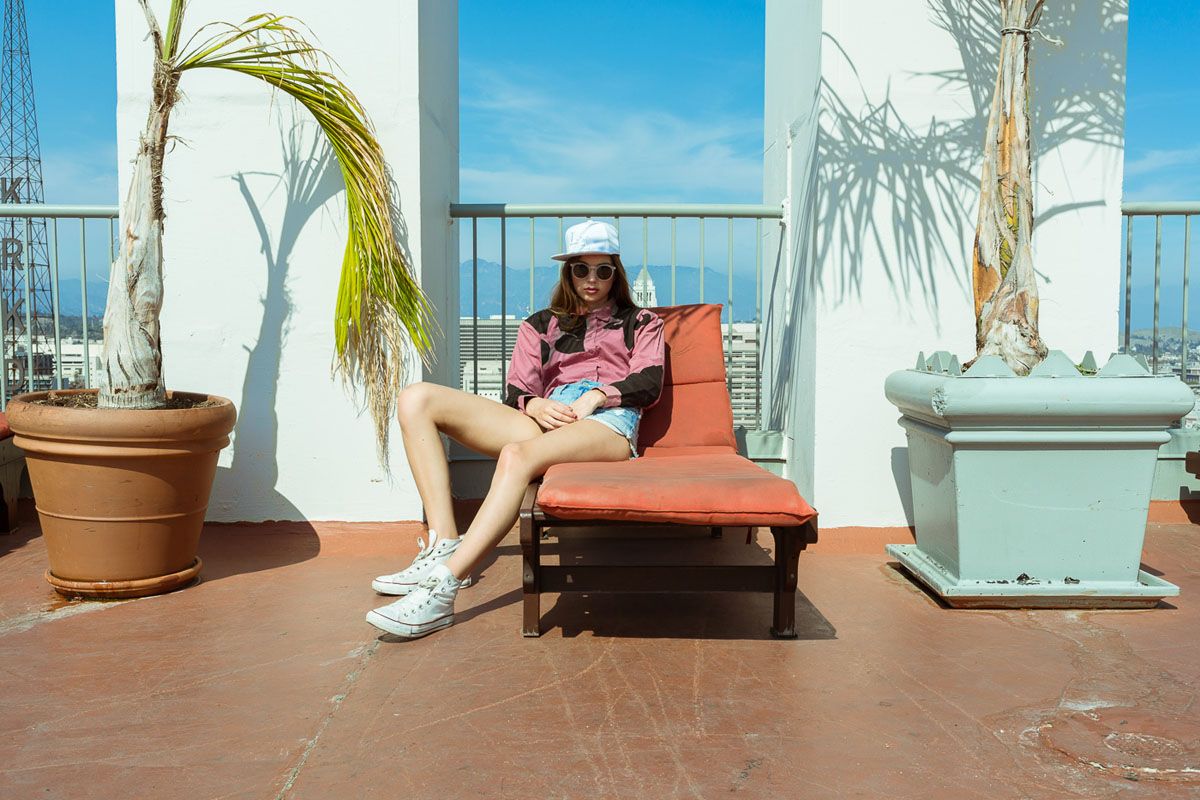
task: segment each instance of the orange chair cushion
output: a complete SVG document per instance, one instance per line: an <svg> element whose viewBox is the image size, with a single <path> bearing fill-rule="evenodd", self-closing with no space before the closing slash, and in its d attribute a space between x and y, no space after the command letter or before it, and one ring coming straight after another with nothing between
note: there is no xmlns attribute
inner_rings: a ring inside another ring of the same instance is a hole
<svg viewBox="0 0 1200 800"><path fill-rule="evenodd" d="M664 387L658 402L644 413L639 430L639 451L648 447L721 446L735 447L732 411L728 394L720 325L722 308L718 303L654 308L650 309L662 318L665 356Z"/></svg>
<svg viewBox="0 0 1200 800"><path fill-rule="evenodd" d="M13 433L8 423L6 415L0 412L0 440L4 440L13 436Z"/></svg>
<svg viewBox="0 0 1200 800"><path fill-rule="evenodd" d="M695 525L760 526L798 526L816 517L816 511L802 498L792 482L776 476L726 448L704 447L648 450L645 457L623 462L589 462L558 464L547 470L537 496L537 505L549 516L569 520L602 520Z"/></svg>

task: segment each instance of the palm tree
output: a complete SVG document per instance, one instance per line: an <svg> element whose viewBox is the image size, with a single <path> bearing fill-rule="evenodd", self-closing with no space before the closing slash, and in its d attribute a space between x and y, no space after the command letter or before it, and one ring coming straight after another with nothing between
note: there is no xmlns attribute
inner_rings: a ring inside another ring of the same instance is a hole
<svg viewBox="0 0 1200 800"><path fill-rule="evenodd" d="M1001 36L999 67L986 131L980 205L973 255L973 282L975 306L977 355L998 355L1018 374L1022 376L1044 359L1048 351L1038 332L1038 297L1031 249L1033 214L1029 89L1028 80L1030 40L1042 14L1044 0L1000 0Z"/></svg>
<svg viewBox="0 0 1200 800"><path fill-rule="evenodd" d="M139 0L147 18L155 52L152 105L136 156L131 183L123 206L120 254L112 266L104 328L103 365L98 403L100 407L151 409L165 406L159 319L162 303L163 170L170 114L179 99L179 82L185 71L202 68L225 69L254 77L293 97L313 115L325 135L346 185L348 235L335 310L335 372L346 382L363 386L375 425L380 457L386 459L392 403L405 382L405 354L412 345L424 360L431 356L431 307L413 277L396 239L390 185L382 151L359 100L326 66L332 59L309 42L295 18L270 14L254 15L241 24L215 23L206 25L181 45L181 29L188 0L172 0L164 32L145 0Z"/></svg>

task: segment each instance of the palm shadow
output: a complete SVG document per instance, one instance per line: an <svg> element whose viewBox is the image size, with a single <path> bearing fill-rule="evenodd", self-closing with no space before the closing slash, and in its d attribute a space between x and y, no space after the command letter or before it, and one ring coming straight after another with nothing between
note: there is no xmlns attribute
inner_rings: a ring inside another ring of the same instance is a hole
<svg viewBox="0 0 1200 800"><path fill-rule="evenodd" d="M276 488L279 477L278 451L279 425L277 410L281 356L288 337L293 306L288 284L290 261L302 230L317 210L344 188L344 183L334 167L332 153L323 135L313 135L314 126L295 123L281 137L283 168L281 173L239 173L233 176L259 234L267 272L267 287L261 301L263 312L255 345L249 348L238 419L232 438L232 465L218 468L213 495L252 518L268 520L301 520L304 514ZM221 575L255 571L284 563L293 563L313 557L320 551L318 536L311 525L304 521L273 525L270 531L303 537L286 547L273 549L221 569ZM263 210L263 204L282 189L286 203L274 237ZM269 177L271 186L257 197L251 186L254 178ZM210 580L218 572L206 569ZM278 559L271 558L269 552L278 552Z"/></svg>
<svg viewBox="0 0 1200 800"><path fill-rule="evenodd" d="M822 191L818 209L814 288L835 300L861 295L866 277L863 267L869 256L877 256L898 301L922 303L934 318L943 291L937 276L946 262L960 266L952 273L956 292L965 298L970 292L969 244L973 239L984 137L999 55L998 19L994 3L983 0L928 0L933 22L953 39L961 57L962 67L913 75L918 81L934 81L938 93L965 93L972 99L970 112L953 120L933 118L918 128L903 118L890 97L890 86L881 99L872 98L860 81L858 96L847 98L822 80L818 161ZM1119 147L1123 136L1124 74L1117 53L1122 52L1125 20L1122 0L1065 0L1048 7L1039 27L1067 41L1061 49L1033 38L1032 135L1036 158L1072 142ZM1057 202L1043 189L1038 192L1035 225L1080 208L1103 205L1104 197L1067 203ZM855 61L836 39L827 34L825 39L856 77Z"/></svg>

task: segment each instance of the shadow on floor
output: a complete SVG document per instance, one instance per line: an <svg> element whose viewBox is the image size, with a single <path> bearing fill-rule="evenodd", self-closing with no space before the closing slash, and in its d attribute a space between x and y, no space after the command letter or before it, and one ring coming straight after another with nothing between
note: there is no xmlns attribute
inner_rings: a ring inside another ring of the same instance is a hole
<svg viewBox="0 0 1200 800"><path fill-rule="evenodd" d="M0 533L0 557L23 547L31 541L41 536L34 500L26 498L18 501L17 523L11 531Z"/></svg>
<svg viewBox="0 0 1200 800"><path fill-rule="evenodd" d="M768 594L714 593L595 593L560 594L547 611L547 596L543 596L542 635L559 629L564 638L574 638L585 632L600 637L676 639L708 639L767 640L773 638L769 632L773 598ZM797 591L796 626L799 640L832 640L837 638L835 628L802 592Z"/></svg>
<svg viewBox="0 0 1200 800"><path fill-rule="evenodd" d="M772 638L769 629L773 614L773 595L768 593L734 592L628 592L543 593L541 624L542 634L558 632L568 639L587 632L597 637L760 640ZM713 538L708 528L647 528L642 535L628 535L632 529L573 529L568 527L555 530L541 543L542 559L544 564L599 565L735 565L770 566L774 564L769 531L747 539L746 528L727 528L722 538ZM836 640L836 629L802 592L797 592L796 616L798 638L806 640ZM513 555L520 556L520 547L509 547Z"/></svg>
<svg viewBox="0 0 1200 800"><path fill-rule="evenodd" d="M200 581L210 582L233 576L252 573L300 563L315 558L321 549L319 537L313 525L302 520L258 523L207 523L201 536L198 553L204 564Z"/></svg>
<svg viewBox="0 0 1200 800"><path fill-rule="evenodd" d="M246 574L299 563L316 557L320 551L320 541L315 528L308 522L272 522L258 523L206 523L200 538L198 555L204 561L200 582L209 582L241 574ZM17 526L12 532L0 534L0 557L20 549L43 535L33 499L21 499Z"/></svg>

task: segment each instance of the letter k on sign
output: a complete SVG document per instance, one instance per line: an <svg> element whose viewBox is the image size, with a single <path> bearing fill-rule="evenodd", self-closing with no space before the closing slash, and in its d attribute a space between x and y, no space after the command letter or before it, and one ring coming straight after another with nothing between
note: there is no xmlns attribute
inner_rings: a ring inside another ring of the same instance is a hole
<svg viewBox="0 0 1200 800"><path fill-rule="evenodd" d="M18 192L24 178L18 178L12 179L4 178L0 178L0 202L5 203L21 203L21 199Z"/></svg>

